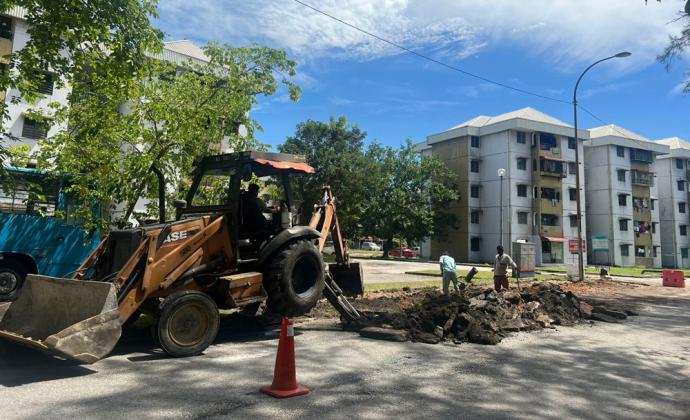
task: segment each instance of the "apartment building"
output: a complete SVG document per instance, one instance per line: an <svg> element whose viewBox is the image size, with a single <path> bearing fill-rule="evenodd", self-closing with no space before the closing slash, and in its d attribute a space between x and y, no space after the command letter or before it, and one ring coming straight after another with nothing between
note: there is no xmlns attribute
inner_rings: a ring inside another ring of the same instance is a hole
<svg viewBox="0 0 690 420"><path fill-rule="evenodd" d="M526 108L496 116L480 116L440 133L428 136L425 143L419 146L420 153L436 155L456 174L461 198L449 208L458 218L457 229L447 230L445 239L432 241L423 247L423 253L435 258L445 249L461 261L484 262L493 260L496 245L501 241L508 251L513 241L527 241L537 244L536 264L572 263L577 261L577 251L567 246L577 238L576 211L575 148L579 146L582 157L584 139L588 138L587 130L579 130L579 144L574 137L573 127L553 117L531 108ZM500 168L506 170L502 181L498 174ZM501 202L504 216L501 220ZM583 231L587 228L583 218Z"/></svg>
<svg viewBox="0 0 690 420"><path fill-rule="evenodd" d="M690 268L690 259L688 254L690 247L690 238L688 230L690 209L688 209L689 202L688 183L690 179L690 143L674 136L674 138L660 140L656 143L667 145L670 149L668 154L659 156L654 163L654 169L658 186L660 220L661 262L663 267L678 268Z"/></svg>
<svg viewBox="0 0 690 420"><path fill-rule="evenodd" d="M661 250L659 208L657 186L653 166L658 156L668 153L669 147L649 140L624 128L612 125L590 129L589 140L585 142L585 171L587 204L585 213L588 227L587 235L591 244L593 236L598 244L608 243L607 249L599 248L590 250L589 262L595 264L608 264L618 266L636 266L661 267Z"/></svg>
<svg viewBox="0 0 690 420"><path fill-rule="evenodd" d="M68 103L68 96L71 90L70 86L58 86L58 76L46 70L43 81L37 90L45 97L34 104L29 104L23 98L21 92L15 89L0 92L0 100L4 100L8 109L9 118L5 123L10 135L18 140L7 144L8 146L27 145L34 148L39 140L55 133L63 128L56 125L49 128L45 125L28 117L27 112L31 109L42 109L47 111L48 104L54 102L64 104ZM28 31L29 27L25 19L26 11L18 6L0 13L0 64L6 72L9 64L7 56L25 47L30 38ZM13 103L13 98L17 98L19 102Z"/></svg>

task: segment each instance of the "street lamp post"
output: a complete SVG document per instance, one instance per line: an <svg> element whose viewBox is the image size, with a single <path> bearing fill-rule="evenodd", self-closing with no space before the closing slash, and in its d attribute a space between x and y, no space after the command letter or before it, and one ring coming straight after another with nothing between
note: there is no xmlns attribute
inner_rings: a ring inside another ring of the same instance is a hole
<svg viewBox="0 0 690 420"><path fill-rule="evenodd" d="M503 178L507 172L504 168L500 168L497 172L500 180L500 206L499 219L500 217L499 224L499 245L503 246Z"/></svg>
<svg viewBox="0 0 690 420"><path fill-rule="evenodd" d="M580 82L588 71L599 63L616 58L625 58L630 56L631 52L621 52L612 56L596 61L584 70L577 80L574 90L573 97L574 127L575 148L576 158L576 204L577 226L578 256L578 272L580 281L584 281L584 263L582 241L582 221L581 198L581 186L580 181L581 177L580 170L580 149L578 131L578 115L577 110L578 106L577 97L577 92Z"/></svg>

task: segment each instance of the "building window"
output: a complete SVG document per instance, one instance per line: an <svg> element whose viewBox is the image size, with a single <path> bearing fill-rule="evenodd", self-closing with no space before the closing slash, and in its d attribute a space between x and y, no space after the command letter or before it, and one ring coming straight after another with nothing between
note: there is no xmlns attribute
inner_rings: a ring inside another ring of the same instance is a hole
<svg viewBox="0 0 690 420"><path fill-rule="evenodd" d="M619 206L627 206L627 195L625 194L618 194L618 202Z"/></svg>
<svg viewBox="0 0 690 420"><path fill-rule="evenodd" d="M520 170L526 170L527 159L525 158L517 158L517 169Z"/></svg>
<svg viewBox="0 0 690 420"><path fill-rule="evenodd" d="M0 38L2 38L12 40L12 20L10 17L4 16L0 16Z"/></svg>
<svg viewBox="0 0 690 420"><path fill-rule="evenodd" d="M681 248L681 258L683 259L687 259L688 257L688 248Z"/></svg>
<svg viewBox="0 0 690 420"><path fill-rule="evenodd" d="M480 215L478 211L474 211L470 213L471 224L479 224L480 222Z"/></svg>
<svg viewBox="0 0 690 420"><path fill-rule="evenodd" d="M480 146L480 137L478 136L470 136L471 142L471 147L475 148L479 148Z"/></svg>
<svg viewBox="0 0 690 420"><path fill-rule="evenodd" d="M625 148L622 146L616 146L616 152L618 157L625 157Z"/></svg>
<svg viewBox="0 0 690 420"><path fill-rule="evenodd" d="M480 250L480 238L478 237L472 237L471 240L470 248L472 252L479 252Z"/></svg>
<svg viewBox="0 0 690 420"><path fill-rule="evenodd" d="M559 226L558 221L558 217L557 215L549 214L542 213L541 221L543 226Z"/></svg>
<svg viewBox="0 0 690 420"><path fill-rule="evenodd" d="M568 162L568 170L570 174L576 174L577 170L577 166L576 162Z"/></svg>
<svg viewBox="0 0 690 420"><path fill-rule="evenodd" d="M628 231L628 220L626 219L619 219L619 230L622 231Z"/></svg>
<svg viewBox="0 0 690 420"><path fill-rule="evenodd" d="M575 188L569 188L569 199L572 201L576 201L577 197L577 189Z"/></svg>
<svg viewBox="0 0 690 420"><path fill-rule="evenodd" d="M657 231L656 225L657 227L657 222L653 222L651 228L652 234L656 234L656 229Z"/></svg>
<svg viewBox="0 0 690 420"><path fill-rule="evenodd" d="M518 212L517 215L518 224L525 225L529 222L527 222L528 218L528 213L526 212Z"/></svg>
<svg viewBox="0 0 690 420"><path fill-rule="evenodd" d="M577 226L577 216L575 215L570 215L569 217L570 223L570 227L572 228L576 228Z"/></svg>
<svg viewBox="0 0 690 420"><path fill-rule="evenodd" d="M50 73L43 73L39 76L41 77L37 90L40 93L46 95L52 95L54 86L54 76Z"/></svg>
<svg viewBox="0 0 690 420"><path fill-rule="evenodd" d="M520 144L526 144L527 133L519 131L517 133L517 143Z"/></svg>
<svg viewBox="0 0 690 420"><path fill-rule="evenodd" d="M477 160L472 160L471 162L470 169L472 173L479 173L479 161Z"/></svg>
<svg viewBox="0 0 690 420"><path fill-rule="evenodd" d="M676 158L675 161L677 170L678 169L684 169L684 163L683 159Z"/></svg>
<svg viewBox="0 0 690 420"><path fill-rule="evenodd" d="M658 248L660 247L656 246L653 246L652 249L652 254L653 258L657 258L658 254Z"/></svg>
<svg viewBox="0 0 690 420"><path fill-rule="evenodd" d="M625 182L626 180L625 173L626 171L622 169L618 169L617 172L617 178L619 182Z"/></svg>
<svg viewBox="0 0 690 420"><path fill-rule="evenodd" d="M684 191L685 189L685 182L682 180L678 180L677 183L677 190L680 191Z"/></svg>
<svg viewBox="0 0 690 420"><path fill-rule="evenodd" d="M636 149L634 148L630 150L630 155L631 161L635 161L640 162L652 164L654 156L652 152L648 150Z"/></svg>
<svg viewBox="0 0 690 420"><path fill-rule="evenodd" d="M684 202L679 202L678 205L678 209L679 213L686 213L686 203Z"/></svg>
<svg viewBox="0 0 690 420"><path fill-rule="evenodd" d="M621 256L626 257L630 256L629 255L629 249L630 245L622 245L621 244L620 249Z"/></svg>
<svg viewBox="0 0 690 420"><path fill-rule="evenodd" d="M479 194L480 188L478 185L471 185L470 190L470 194L471 198L479 198L480 196L480 192Z"/></svg>
<svg viewBox="0 0 690 420"><path fill-rule="evenodd" d="M527 185L522 184L518 184L520 185L517 185L517 193L518 197L527 197Z"/></svg>
<svg viewBox="0 0 690 420"><path fill-rule="evenodd" d="M568 148L572 150L575 150L576 148L576 139L572 137L568 137Z"/></svg>
<svg viewBox="0 0 690 420"><path fill-rule="evenodd" d="M655 203L656 199L650 199L650 206L651 210L654 210L655 208Z"/></svg>
<svg viewBox="0 0 690 420"><path fill-rule="evenodd" d="M687 225L681 225L679 227L681 237L682 236L687 236Z"/></svg>
<svg viewBox="0 0 690 420"><path fill-rule="evenodd" d="M33 139L42 139L47 137L48 127L44 122L33 120L29 118L25 117L24 119L22 131L22 137Z"/></svg>

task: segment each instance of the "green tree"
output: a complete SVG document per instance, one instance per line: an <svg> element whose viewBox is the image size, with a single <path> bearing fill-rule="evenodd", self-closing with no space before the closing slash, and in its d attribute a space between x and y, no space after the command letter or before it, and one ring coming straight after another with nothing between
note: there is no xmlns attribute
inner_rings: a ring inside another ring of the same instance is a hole
<svg viewBox="0 0 690 420"><path fill-rule="evenodd" d="M295 135L288 138L279 148L280 152L306 155L307 161L317 171L313 176L296 178L294 192L302 202L301 208L303 222L307 222L313 210L313 205L319 203L323 195L323 186L330 185L337 200L337 209L343 234L346 238L355 239L358 234L358 225L369 198L369 188L372 178L372 162L366 159L364 152L364 141L367 134L355 125L349 125L345 116L337 118L332 117L328 122L310 120L298 124Z"/></svg>
<svg viewBox="0 0 690 420"><path fill-rule="evenodd" d="M24 8L30 38L24 47L5 58L9 63L10 71L0 72L0 90L17 89L22 93L22 98L29 103L34 103L43 96L36 92L47 71L54 75L58 86L72 85L76 76L83 75L86 69L93 73L107 74L110 80L128 80L139 73L147 51L156 53L161 47L162 33L151 25L149 17L156 17L156 0L100 0L78 1L56 0L0 0L0 8L5 11L15 7ZM8 116L6 103L2 102L1 114L3 140L0 144L0 160L8 157L6 139L11 138L5 125ZM20 98L12 98L13 102Z"/></svg>
<svg viewBox="0 0 690 420"><path fill-rule="evenodd" d="M183 68L166 62L152 60L146 65L143 77L124 84L114 84L109 72L90 74L74 86L71 106L57 108L52 118L58 123L69 123L69 128L41 142L40 161L52 169L71 176L76 180L70 188L80 202L123 203L125 211L120 217L120 225L127 220L140 197L153 199L158 195L156 179L150 169L157 167L176 190L167 192L177 198L183 195L189 183L189 175L194 161L202 156L219 152L221 141L227 140L233 150L261 147L253 134L261 127L248 115L258 95L273 95L281 83L288 88L293 100L298 100L300 89L288 78L295 75L296 63L282 51L258 46L235 48L226 45L210 44L203 50L210 60L208 64L187 63ZM106 224L102 219L91 217L90 206L84 205L77 214L88 221L85 228L96 226L104 228ZM249 134L245 139L236 134L240 123L248 127ZM156 208L153 203L149 209L151 217ZM280 79L276 74L288 75Z"/></svg>
<svg viewBox="0 0 690 420"><path fill-rule="evenodd" d="M376 163L377 170L372 175L376 182L374 187L367 192L369 199L362 219L366 230L385 240L384 248L385 256L392 247L395 238L403 238L409 243L418 242L430 237L442 237L446 228L456 225L455 215L446 211L448 205L459 197L454 175L437 156L421 156L414 148L413 143L409 140L398 149L372 144L367 151L367 158Z"/></svg>
<svg viewBox="0 0 690 420"><path fill-rule="evenodd" d="M666 68L669 69L675 60L682 58L684 56L684 52L690 47L690 0L686 0L685 5L682 11L680 11L677 20L681 20L684 22L684 26L679 35L671 35L670 38L669 43L662 53L657 57L660 62L666 65ZM688 71L684 89L686 93L690 92L690 71Z"/></svg>

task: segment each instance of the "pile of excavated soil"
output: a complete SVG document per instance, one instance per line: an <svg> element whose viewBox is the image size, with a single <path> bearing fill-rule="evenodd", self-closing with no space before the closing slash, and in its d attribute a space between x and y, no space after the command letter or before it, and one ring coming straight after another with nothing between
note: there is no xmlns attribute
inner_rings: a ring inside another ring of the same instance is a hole
<svg viewBox="0 0 690 420"><path fill-rule="evenodd" d="M368 298L367 310L362 311L362 321L351 327L360 330L360 334L366 337L401 341L410 340L434 344L444 341L459 343L497 344L510 332L536 330L560 325L567 326L573 325L584 319L592 319L608 322L616 322L627 317L626 313L588 304L569 291L565 291L557 284L543 282L520 289L503 290L499 293L490 288L472 287L447 297L434 290L400 292L407 297L394 299L392 305L382 302L378 305L371 305L372 297ZM380 306L382 310L376 310L371 306ZM384 297L372 301L391 299Z"/></svg>

